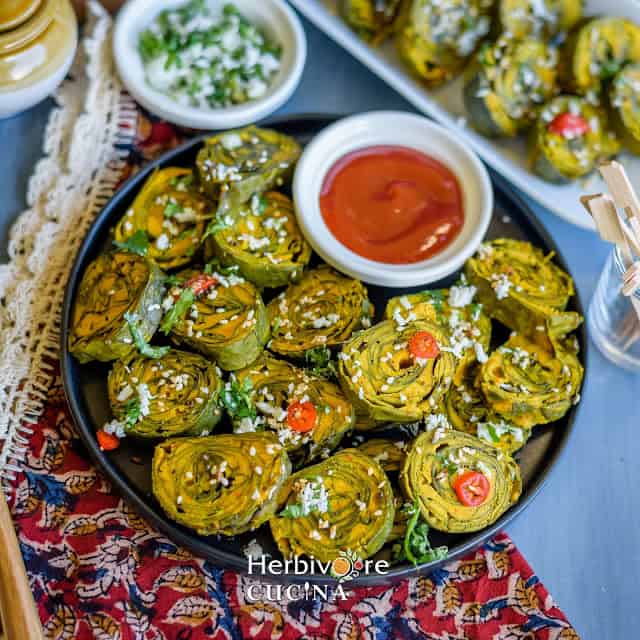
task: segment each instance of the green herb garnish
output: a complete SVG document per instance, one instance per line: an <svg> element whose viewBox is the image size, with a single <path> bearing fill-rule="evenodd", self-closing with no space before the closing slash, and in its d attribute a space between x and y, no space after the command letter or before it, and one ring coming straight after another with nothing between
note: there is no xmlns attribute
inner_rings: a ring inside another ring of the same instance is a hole
<svg viewBox="0 0 640 640"><path fill-rule="evenodd" d="M312 374L329 380L333 380L337 379L337 371L330 349L324 345L310 349L305 352L305 363ZM274 327L273 332L278 331ZM276 320L280 319L276 316Z"/></svg>
<svg viewBox="0 0 640 640"><path fill-rule="evenodd" d="M114 240L113 244L120 249L142 256L146 256L150 243L147 234L144 230L138 230L124 242Z"/></svg>
<svg viewBox="0 0 640 640"><path fill-rule="evenodd" d="M164 317L160 327L161 331L166 335L170 333L174 325L183 319L191 305L195 302L196 298L194 291L189 286L181 290L179 297Z"/></svg>
<svg viewBox="0 0 640 640"><path fill-rule="evenodd" d="M393 549L394 561L400 562L406 560L415 565L441 560L446 558L448 554L448 548L444 546L433 548L430 543L428 536L429 532L429 527L426 521L422 520L417 500L414 504L403 507L410 517L407 523L407 530L402 544L394 545Z"/></svg>
<svg viewBox="0 0 640 640"><path fill-rule="evenodd" d="M257 417L257 411L251 396L251 392L253 388L251 380L247 378L240 384L235 376L232 375L229 381L225 386L220 395L220 401L228 413L232 418L249 418L253 420Z"/></svg>
<svg viewBox="0 0 640 640"><path fill-rule="evenodd" d="M140 354L146 357L156 359L163 357L169 350L169 346L158 347L149 345L138 325L139 317L135 314L134 314L128 312L124 314L124 318L127 323L133 341Z"/></svg>

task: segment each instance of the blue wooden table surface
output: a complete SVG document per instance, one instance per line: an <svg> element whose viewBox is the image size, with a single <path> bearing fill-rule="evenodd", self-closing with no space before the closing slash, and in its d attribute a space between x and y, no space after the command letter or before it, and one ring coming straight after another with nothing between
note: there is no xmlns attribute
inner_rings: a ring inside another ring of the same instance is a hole
<svg viewBox="0 0 640 640"><path fill-rule="evenodd" d="M507 530L583 638L592 640L630 640L640 637L639 587L640 583L640 501L636 492L640 486L640 375L632 375L613 366L593 347L580 416L566 452L536 500ZM280 113L330 112L345 113L376 109L415 110L401 97L311 25L305 21L309 50L307 66L298 90ZM28 179L41 151L41 139L51 102L46 102L24 114L0 122L0 260L6 260L6 245L10 223L23 208ZM532 202L532 208L563 250L584 301L590 300L608 250L595 234L571 226Z"/></svg>

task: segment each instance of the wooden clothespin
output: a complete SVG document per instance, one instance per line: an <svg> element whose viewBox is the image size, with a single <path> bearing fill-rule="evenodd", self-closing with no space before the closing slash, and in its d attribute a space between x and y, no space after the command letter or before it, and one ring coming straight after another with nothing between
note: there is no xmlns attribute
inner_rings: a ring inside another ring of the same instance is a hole
<svg viewBox="0 0 640 640"><path fill-rule="evenodd" d="M635 237L636 242L640 245L640 201L633 187L623 166L618 161L608 161L600 164L599 169L601 175L606 183L614 203L618 207L624 212L627 220Z"/></svg>

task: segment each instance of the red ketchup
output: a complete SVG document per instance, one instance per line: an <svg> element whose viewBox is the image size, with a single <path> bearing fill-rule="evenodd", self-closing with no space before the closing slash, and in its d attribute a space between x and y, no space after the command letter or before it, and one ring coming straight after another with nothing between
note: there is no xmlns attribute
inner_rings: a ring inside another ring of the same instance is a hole
<svg viewBox="0 0 640 640"><path fill-rule="evenodd" d="M431 257L444 250L459 234L465 221L462 194L457 178L450 169L430 156L406 147L385 145L368 147L349 153L336 162L325 177L320 197L320 207L324 221L338 241L357 254L378 262L393 264L415 263Z"/></svg>

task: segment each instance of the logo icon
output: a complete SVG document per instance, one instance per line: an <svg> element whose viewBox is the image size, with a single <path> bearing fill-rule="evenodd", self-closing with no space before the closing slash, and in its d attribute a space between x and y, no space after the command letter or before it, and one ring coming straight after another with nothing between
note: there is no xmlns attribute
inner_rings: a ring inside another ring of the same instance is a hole
<svg viewBox="0 0 640 640"><path fill-rule="evenodd" d="M359 575L364 566L362 559L354 552L350 550L340 551L340 555L332 561L330 574L341 583L352 580Z"/></svg>

